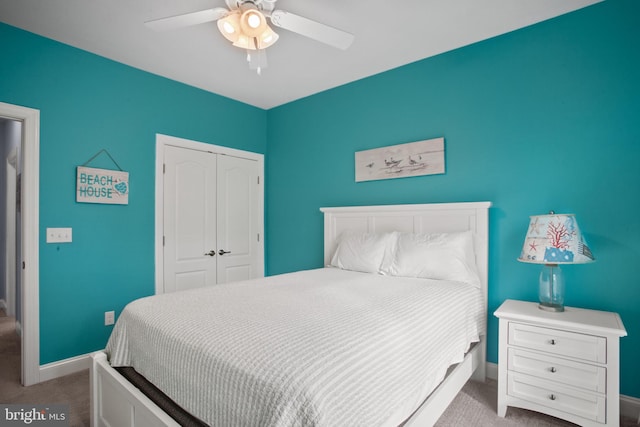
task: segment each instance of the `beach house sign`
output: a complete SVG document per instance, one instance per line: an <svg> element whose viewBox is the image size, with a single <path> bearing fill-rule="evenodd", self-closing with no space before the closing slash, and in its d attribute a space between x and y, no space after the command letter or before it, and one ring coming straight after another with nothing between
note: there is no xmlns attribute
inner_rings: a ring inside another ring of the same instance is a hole
<svg viewBox="0 0 640 427"><path fill-rule="evenodd" d="M76 201L82 203L117 204L128 205L129 185L129 173L123 171L92 168L83 166L77 166L76 196Z"/></svg>

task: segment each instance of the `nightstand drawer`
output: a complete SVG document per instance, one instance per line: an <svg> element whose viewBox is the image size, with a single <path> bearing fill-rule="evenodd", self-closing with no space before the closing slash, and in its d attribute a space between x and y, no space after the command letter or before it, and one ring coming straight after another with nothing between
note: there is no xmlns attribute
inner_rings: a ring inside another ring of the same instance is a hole
<svg viewBox="0 0 640 427"><path fill-rule="evenodd" d="M563 412L601 423L606 423L606 399L604 395L585 392L580 392L572 388L561 386L555 383L543 380L523 374L511 373L508 377L507 394L527 401Z"/></svg>
<svg viewBox="0 0 640 427"><path fill-rule="evenodd" d="M531 352L519 349L509 348L508 351L507 361L508 370L522 373L591 391L602 393L606 393L606 368L585 363L577 362L544 354Z"/></svg>
<svg viewBox="0 0 640 427"><path fill-rule="evenodd" d="M548 328L510 322L508 330L508 344L541 351L563 356L575 358L598 363L606 363L606 338L602 337L578 333L564 331Z"/></svg>

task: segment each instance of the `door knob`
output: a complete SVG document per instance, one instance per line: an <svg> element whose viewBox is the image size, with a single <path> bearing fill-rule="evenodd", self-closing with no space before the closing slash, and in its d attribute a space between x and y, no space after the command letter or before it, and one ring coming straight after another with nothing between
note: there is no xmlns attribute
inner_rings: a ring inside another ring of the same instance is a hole
<svg viewBox="0 0 640 427"><path fill-rule="evenodd" d="M220 255L222 255L227 254L232 252L229 251L225 251L222 249L220 249L218 253Z"/></svg>
<svg viewBox="0 0 640 427"><path fill-rule="evenodd" d="M212 257L216 255L215 250L213 250L209 251L210 252L203 254L206 256L210 256Z"/></svg>

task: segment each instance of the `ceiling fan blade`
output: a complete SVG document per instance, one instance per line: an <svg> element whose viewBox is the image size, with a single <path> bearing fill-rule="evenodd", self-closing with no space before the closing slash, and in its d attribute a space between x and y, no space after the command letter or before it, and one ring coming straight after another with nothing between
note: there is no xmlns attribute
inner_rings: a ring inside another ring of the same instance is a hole
<svg viewBox="0 0 640 427"><path fill-rule="evenodd" d="M270 16L271 22L276 26L299 34L318 41L340 49L345 50L350 46L354 39L354 35L327 25L281 10L274 10Z"/></svg>
<svg viewBox="0 0 640 427"><path fill-rule="evenodd" d="M215 21L227 15L230 11L225 8L218 7L179 15L162 18L145 22L148 27L157 31L165 31L172 30L188 26L198 25L203 23Z"/></svg>

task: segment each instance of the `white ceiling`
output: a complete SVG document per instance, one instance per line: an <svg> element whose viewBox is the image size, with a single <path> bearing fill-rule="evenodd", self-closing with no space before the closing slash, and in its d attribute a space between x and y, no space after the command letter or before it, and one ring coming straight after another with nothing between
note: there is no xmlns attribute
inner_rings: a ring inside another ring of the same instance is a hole
<svg viewBox="0 0 640 427"><path fill-rule="evenodd" d="M0 21L131 66L252 105L267 109L412 62L533 24L596 3L602 0L406 0L402 2L375 0L278 0L275 8L280 9L342 29L355 34L355 41L348 50L342 51L290 32L274 27L280 35L279 41L267 50L268 66L259 76L248 67L243 50L233 47L218 31L215 22L164 32L155 32L144 25L144 21L225 5L224 0L0 0Z"/></svg>

